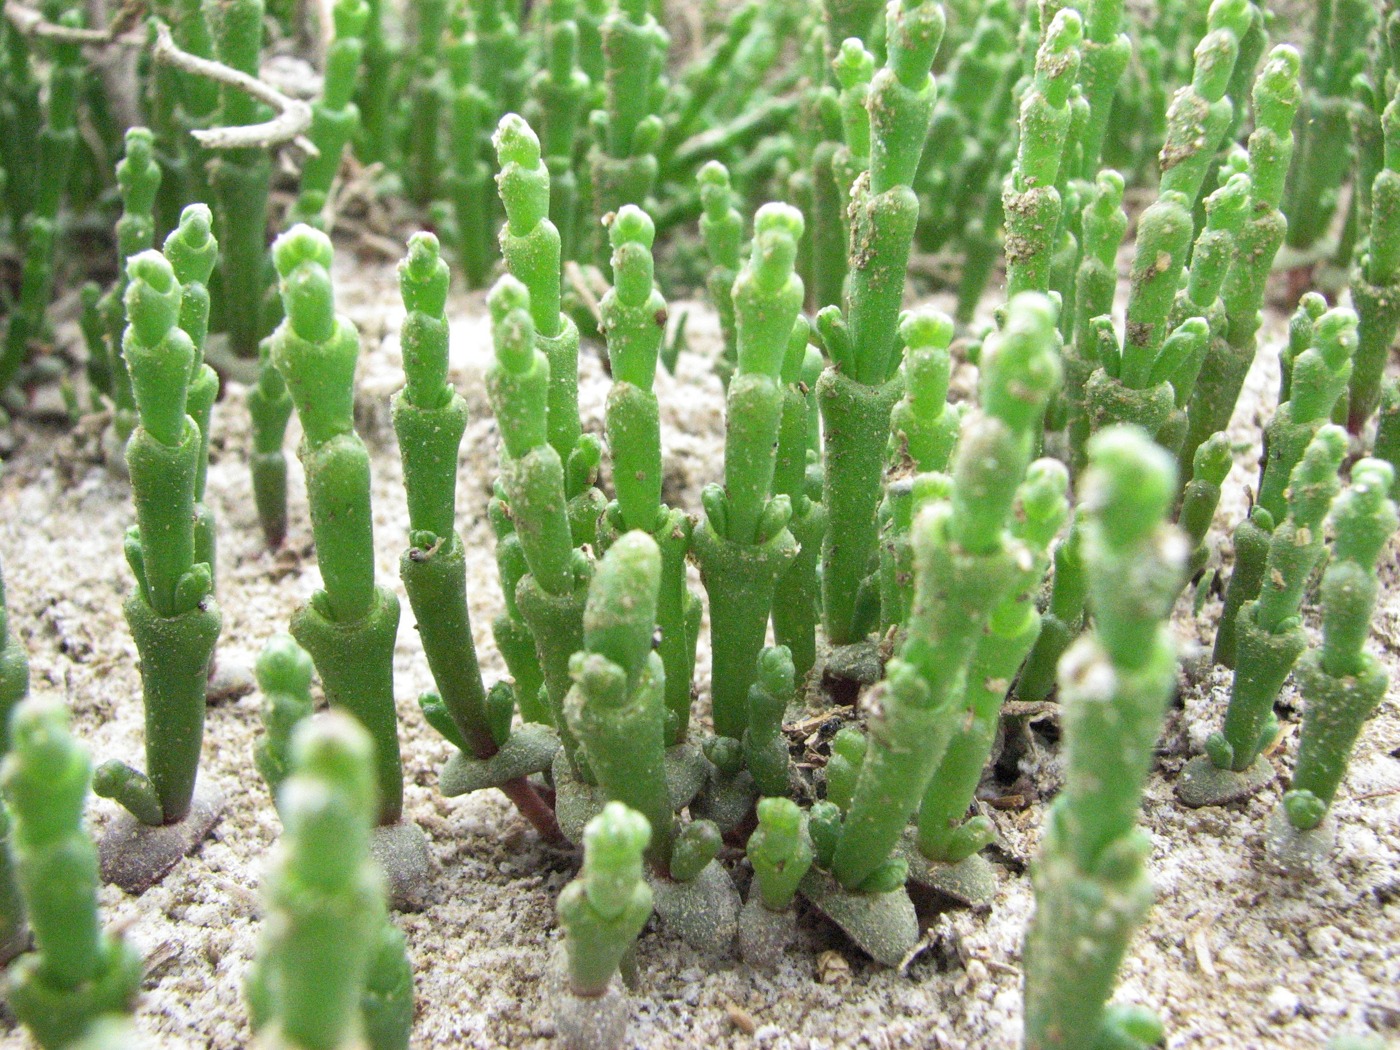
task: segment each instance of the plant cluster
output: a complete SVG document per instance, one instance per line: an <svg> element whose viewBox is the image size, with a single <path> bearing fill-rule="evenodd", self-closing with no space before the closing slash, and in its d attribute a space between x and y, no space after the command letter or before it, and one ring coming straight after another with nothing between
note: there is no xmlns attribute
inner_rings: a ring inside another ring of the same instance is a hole
<svg viewBox="0 0 1400 1050"><path fill-rule="evenodd" d="M393 670L401 601L375 573L369 451L356 430L357 326L336 309L334 240L345 177L432 220L401 260L403 389L392 399L409 519L400 573L434 685L420 712L455 749L439 775L445 796L499 788L543 838L583 849L583 871L560 895L559 1037L573 1047L622 1045L635 940L652 916L699 951L771 968L793 938L799 897L884 966L906 961L921 936L911 885L978 907L993 898L992 824L975 803L1010 698L1056 704L1066 768L1031 874L1038 905L1024 943L1027 1047L1154 1046L1163 1029L1144 1009L1107 1006L1129 940L1153 902L1139 804L1179 673L1169 622L1180 601L1198 616L1221 566L1230 565L1211 656L1234 674L1221 726L1175 784L1188 806L1234 803L1275 782L1276 700L1292 673L1306 704L1292 779L1269 829L1269 853L1289 871L1325 868L1346 763L1388 680L1366 644L1379 591L1375 567L1398 524L1392 491L1400 438L1400 387L1383 379L1400 320L1400 9L1340 1L1320 6L1308 55L1270 40L1269 12L1251 0L1169 3L1141 22L1118 0L1007 2L745 2L683 62L648 0L413 1L402 34L378 0L334 5L320 98L309 108L257 82L267 27L293 38L297 14L250 0L159 7L136 128L104 108L80 46L145 47L126 26L84 31L81 14L58 1L4 21L0 95L5 235L24 265L0 357L0 390L16 408L54 372L49 312L63 199L107 186L99 145L117 153L116 282L83 292L87 405L111 412L110 443L129 475L136 519L124 543L135 586L124 610L142 662L146 770L106 761L92 787L129 813L102 845L104 876L140 893L201 840L221 803L196 791L207 688L220 630L214 521L203 499L220 371L246 384L255 501L269 546L288 528L286 428L296 415L320 586L257 661L266 731L254 757L285 827L268 875L262 948L246 985L252 1025L266 1045L311 1050L407 1046L413 987L403 941L385 908L421 905L428 871L426 839L406 817ZM80 828L89 767L56 707L26 700L27 668L0 604L0 753L5 753L0 940L19 951L26 921L37 947L10 968L9 1002L44 1046L123 1046L136 981L129 951L96 924L97 853ZM449 377L449 289L486 286L493 354L485 384L501 443L489 508L505 611L490 626L509 677L487 686L475 646L456 472L469 409ZM665 298L703 282L721 326L715 378L725 391L723 471L689 508L667 504L658 375L686 345ZM1236 451L1226 433L1260 349L1271 272L1320 276L1293 313L1252 507L1222 558L1210 533ZM815 773L795 763L783 728L818 689L858 700ZM588 432L579 411L579 356L600 343L610 374L603 433ZM275 146L298 135L303 157L290 208L269 208ZM907 304L928 270L956 296L955 316ZM705 611L712 670L707 706L692 695ZM950 403L956 366L977 366L976 396ZM1341 260L1350 297L1326 297L1325 261ZM1114 314L1122 252L1131 255L1123 317ZM73 126L80 97L94 134L80 143ZM313 677L333 712L313 717ZM732 876L742 849L747 901ZM1315 596L1321 642L1304 620Z"/></svg>

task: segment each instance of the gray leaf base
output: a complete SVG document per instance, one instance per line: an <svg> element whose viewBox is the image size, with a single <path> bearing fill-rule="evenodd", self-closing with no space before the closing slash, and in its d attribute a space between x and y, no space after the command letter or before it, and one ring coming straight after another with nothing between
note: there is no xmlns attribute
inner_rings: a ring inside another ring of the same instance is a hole
<svg viewBox="0 0 1400 1050"><path fill-rule="evenodd" d="M144 824L123 809L111 823L98 844L101 877L104 882L117 885L129 894L139 895L162 880L184 857L194 852L211 831L222 815L226 802L222 795L213 789L200 786L196 790L189 814L179 823L155 826Z"/></svg>
<svg viewBox="0 0 1400 1050"><path fill-rule="evenodd" d="M1268 759L1261 754L1248 769L1238 772L1217 767L1208 755L1200 755L1188 762L1181 772L1175 788L1178 801L1191 808L1225 805L1251 797L1269 785L1275 777L1275 771Z"/></svg>
<svg viewBox="0 0 1400 1050"><path fill-rule="evenodd" d="M919 941L919 924L912 901L902 887L891 892L878 894L846 890L830 875L813 867L803 879L798 890L819 912L840 928L863 951L878 963L892 967L898 966Z"/></svg>

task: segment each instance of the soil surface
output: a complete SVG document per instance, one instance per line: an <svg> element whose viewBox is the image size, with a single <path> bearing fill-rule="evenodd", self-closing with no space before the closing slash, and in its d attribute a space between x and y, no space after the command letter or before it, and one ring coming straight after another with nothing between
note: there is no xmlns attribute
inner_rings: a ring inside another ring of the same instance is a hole
<svg viewBox="0 0 1400 1050"><path fill-rule="evenodd" d="M1293 761L1300 710L1292 683L1283 690L1285 733L1273 757L1281 776L1260 797L1226 809L1183 810L1171 794L1178 770L1220 720L1230 678L1205 658L1220 600L1210 595L1196 616L1188 594L1177 609L1182 704L1172 711L1144 805L1159 900L1124 964L1118 998L1160 1011L1171 1047L1319 1047L1341 1032L1400 1038L1400 711L1393 689L1366 731L1337 804L1339 855L1327 878L1305 884L1272 873L1263 855L1263 833ZM735 960L707 961L659 930L642 936L630 1041L639 1047L976 1047L1000 1050L1020 1043L1020 941L1033 904L1025 869L1058 774L1051 711L1018 769L983 788L1002 841L989 850L1000 888L990 913L924 910L925 946L900 972L877 968L811 915L802 915L799 940L774 974L757 974ZM418 983L414 1046L546 1047L554 1030L546 969L558 942L553 901L576 869L577 856L544 846L498 792L445 800L435 786L450 747L423 722L414 698L431 684L406 600L396 662L409 816L426 830L440 872L427 908L395 918L406 933ZM121 552L122 534L133 518L127 481L104 463L97 419L72 432L22 423L0 484L0 539L13 627L31 655L34 693L63 698L95 760L118 757L140 764L142 739L136 652L120 610L132 582ZM235 1049L249 1042L241 985L258 936L260 873L280 825L252 762L260 698L255 694L210 706L203 773L230 801L212 840L140 899L104 887L104 914L146 957L148 971L137 1022L154 1047ZM244 667L318 585L300 466L292 461L290 530L285 550L270 554L262 545L251 498L244 389L232 383L216 409L208 496L219 522L218 598L225 617L219 661ZM387 398L401 382L397 330L403 316L391 263L341 248L338 263L339 304L364 334L358 416L372 456L379 581L395 588L407 516ZM482 371L490 353L480 294L453 298L453 379L473 412L461 456L458 523L469 554L472 615L488 681L504 674L488 628L501 603L485 507L496 465L497 432L486 403ZM668 458L667 499L694 512L702 485L722 473L722 397L711 367L718 343L711 313L691 305L690 342L675 377L658 377ZM1258 456L1259 422L1272 408L1283 323L1274 315L1235 424L1239 450L1212 537L1226 535L1245 510ZM1393 547L1383 560L1384 600L1372 639L1395 677L1400 641L1400 583ZM600 433L607 384L598 354L586 349L582 360L584 425ZM708 702L708 657L704 639L696 683L701 711ZM114 817L113 803L93 801L92 826L98 832ZM6 1024L0 1046L29 1045ZM970 389L974 370L963 367L957 387Z"/></svg>

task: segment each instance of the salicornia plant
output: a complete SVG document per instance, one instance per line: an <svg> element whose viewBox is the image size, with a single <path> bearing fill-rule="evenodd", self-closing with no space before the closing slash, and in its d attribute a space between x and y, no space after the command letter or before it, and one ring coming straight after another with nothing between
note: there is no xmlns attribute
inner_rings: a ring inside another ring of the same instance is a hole
<svg viewBox="0 0 1400 1050"><path fill-rule="evenodd" d="M255 667L256 680L262 695L262 720L265 732L255 748L254 761L275 802L281 784L291 772L293 735L298 726L313 714L313 702L310 690L314 671L312 659L289 634L280 634L268 641L259 655Z"/></svg>
<svg viewBox="0 0 1400 1050"><path fill-rule="evenodd" d="M699 819L682 827L674 816L700 785L693 777L687 789L682 771L668 767L666 745L665 666L652 648L663 561L656 542L644 532L634 531L617 538L601 561L589 588L583 619L583 646L569 661L573 683L563 711L607 800L623 802L647 818L652 834L645 854L658 891L657 910L689 942L710 950L725 950L734 937L738 901L731 882L713 859L721 842L714 823Z"/></svg>
<svg viewBox="0 0 1400 1050"><path fill-rule="evenodd" d="M208 562L196 561L195 498L204 445L200 429L187 413L187 401L198 358L193 340L180 325L184 292L169 262L152 249L128 261L125 312L129 321L122 348L140 418L126 450L138 525L126 534L125 552L138 586L123 607L141 659L146 736L146 773L112 760L98 770L95 791L118 801L142 824L159 825L182 821L191 811L203 734L207 672L222 620L212 596L212 574Z"/></svg>
<svg viewBox="0 0 1400 1050"><path fill-rule="evenodd" d="M1267 276L1286 232L1287 221L1279 208L1288 161L1293 149L1292 125L1299 101L1299 56L1292 48L1282 45L1274 49L1255 82L1253 97L1257 126L1249 137L1248 168L1250 195L1248 216L1233 241L1235 251L1219 294L1226 314L1224 340L1211 340L1188 411L1188 428L1179 454L1183 480L1198 447L1213 434L1225 430L1256 352Z"/></svg>
<svg viewBox="0 0 1400 1050"><path fill-rule="evenodd" d="M9 725L12 711L28 694L30 679L28 656L21 642L10 630L10 615L5 602L3 574L0 574L0 756L10 751ZM8 960L27 947L28 934L23 917L23 903L16 884L10 847L12 824L7 810L0 806L0 959Z"/></svg>
<svg viewBox="0 0 1400 1050"><path fill-rule="evenodd" d="M834 874L847 889L857 889L880 870L928 783L962 714L961 703L978 632L1018 584L1027 550L1008 528L1018 490L1030 464L1045 407L1060 381L1052 305L1033 292L1011 301L1005 330L984 349L981 409L964 421L952 471L952 495L920 513L912 533L915 573L913 601L899 658L887 667L882 726L873 732L834 858Z"/></svg>
<svg viewBox="0 0 1400 1050"><path fill-rule="evenodd" d="M1337 473L1347 446L1343 430L1330 424L1317 431L1290 477L1287 489L1287 515L1271 533L1258 596L1240 604L1237 618L1221 621L1220 630L1234 630L1234 678L1223 730L1207 740L1207 754L1189 764L1177 789L1181 799L1191 805L1216 804L1251 794L1273 779L1273 769L1261 754L1277 735L1279 725L1272 709L1284 680L1307 645L1298 614L1309 576L1325 552L1323 522L1339 486ZM1230 590L1237 588L1238 568Z"/></svg>
<svg viewBox="0 0 1400 1050"><path fill-rule="evenodd" d="M1332 505L1330 519L1335 532L1331 561L1324 574L1320 590L1322 613L1322 645L1303 656L1298 665L1299 687L1306 704L1298 755L1289 790L1284 794L1271 845L1288 862L1306 858L1321 867L1330 852L1333 836L1323 823L1334 801L1362 727L1385 695L1389 677L1377 658L1365 648L1379 589L1375 568L1381 552L1397 528L1396 508L1389 495L1395 477L1388 463L1364 458L1352 468L1351 483Z"/></svg>
<svg viewBox="0 0 1400 1050"><path fill-rule="evenodd" d="M545 702L522 695L520 674L515 675L521 710L557 728L564 753L576 776L587 776L576 741L562 713L569 686L569 659L582 648L583 610L593 563L576 544L568 510L565 463L549 440L548 403L551 374L549 358L537 347L528 291L516 278L505 276L495 285L489 298L496 358L487 374L487 387L503 439L501 477L502 511L519 543L527 571L502 582L512 588L519 613L534 640L543 682L540 690Z"/></svg>
<svg viewBox="0 0 1400 1050"><path fill-rule="evenodd" d="M1031 465L1015 500L1012 534L1027 556L1015 581L989 613L966 672L962 702L950 711L954 726L942 759L924 793L919 814L917 841L919 854L935 864L910 866L914 879L941 884L937 865L955 866L969 859L993 839L993 831L985 816L964 819L990 754L1000 720L1001 705L1013 679L1039 634L1042 623L1032 600L1043 579L1049 559L1049 545L1067 519L1067 473L1059 463L1044 459ZM984 898L990 895L991 880L981 879L979 888ZM983 865L970 866L980 874Z"/></svg>
<svg viewBox="0 0 1400 1050"><path fill-rule="evenodd" d="M627 1023L625 1003L612 982L620 967L630 971L635 941L652 912L653 891L642 877L644 853L653 835L645 817L614 800L589 822L583 834L584 858L582 873L565 887L558 900L557 912L565 933L567 960L566 989L554 1006L561 1042L571 1050L608 1050L623 1045Z"/></svg>
<svg viewBox="0 0 1400 1050"><path fill-rule="evenodd" d="M114 412L114 430L118 443L116 451L119 460L125 443L136 423L137 409L132 390L132 382L122 348L127 322L125 293L128 279L127 263L130 258L153 247L155 234L153 210L161 179L160 169L153 159L153 137L147 128L136 127L128 130L125 137L125 157L117 164L116 176L123 207L122 214L116 225L118 271L114 285L102 298L98 308L105 327L109 365L106 376Z"/></svg>
<svg viewBox="0 0 1400 1050"><path fill-rule="evenodd" d="M606 421L617 500L609 505L602 523L604 543L610 543L612 537L635 528L651 535L662 553L662 573L657 613L660 642L658 648L666 673L667 745L683 742L689 730L692 677L700 611L699 602L686 585L686 556L691 545L692 522L683 512L667 507L661 499L663 477L659 403L652 388L665 326L667 304L655 286L651 248L655 227L645 212L628 204L615 216L610 231L614 285L600 303L601 329L606 338L613 382L606 405Z"/></svg>
<svg viewBox="0 0 1400 1050"><path fill-rule="evenodd" d="M813 863L814 855L804 812L791 799L780 797L767 797L760 800L756 808L758 825L750 835L746 845L746 854L754 870L754 879L739 925L739 951L750 965L771 968L795 936L795 913L793 906L799 886Z"/></svg>
<svg viewBox="0 0 1400 1050"><path fill-rule="evenodd" d="M53 287L58 215L78 142L76 122L79 91L83 77L81 47L75 42L56 42L52 51L47 104L47 120L38 137L37 166L43 177L36 181L34 204L20 233L26 244L19 298L13 306L0 349L0 391L4 390L29 358L30 342L46 335L47 311ZM85 18L77 9L64 12L59 23L68 28L81 28Z"/></svg>
<svg viewBox="0 0 1400 1050"><path fill-rule="evenodd" d="M1324 869L1349 756L1388 683L1383 660L1366 652L1396 518L1400 385L1384 377L1400 311L1400 0L1319 2L1308 57L1268 39L1288 25L1252 0L1082 0L756 0L700 11L673 53L660 0L340 0L323 12L324 80L302 100L262 63L313 38L294 0L164 0L144 36L126 13L90 32L66 0L11 1L0 24L0 414L4 457L66 411L129 473L137 520L124 545L137 584L124 609L141 659L146 771L104 762L95 786L125 807L95 852L80 830L87 766L54 706L24 705L32 628L0 608L0 718L16 708L0 821L39 950L11 969L10 1005L44 1045L126 1047L138 963L96 926L96 872L138 893L196 844L220 809L196 784L219 616L212 507L227 504L210 437L222 374L233 435L248 405L253 501L270 548L288 535L287 425L297 412L316 563L287 636L274 624L257 663L263 731L250 753L283 822L248 999L257 1044L299 1050L403 1050L412 1022L412 970L384 904L423 905L432 855L406 811L406 789L395 701L400 598L377 574L370 475L375 434L356 434L360 330L336 311L331 232L375 252L415 228L396 276L405 314L364 345L371 374L400 347L404 382L391 404L406 499L399 571L431 682L415 710L442 738L439 796L500 789L558 867L581 847L582 871L560 896L556 1036L569 1047L625 1046L638 937L650 918L700 953L774 969L815 910L879 965L902 966L929 945L915 901L989 906L1016 872L994 872L995 808L1063 786L1044 816L1024 962L1027 1048L1144 1049L1163 1031L1143 1010L1108 1006L1120 963L1152 897L1138 815L1167 706L1179 680L1185 700L1166 747L1206 738L1173 786L1184 805L1223 804L1272 786L1288 765L1289 674L1305 702L1296 764L1266 842L1284 868ZM457 508L472 391L451 382L451 327L481 299L452 299L456 288L483 289L491 343L482 383L495 419L472 421L477 443L499 436L499 470L479 506ZM724 396L722 474L665 459L699 382ZM472 535L489 527L501 590L492 653L477 648ZM99 239L116 205L117 280L96 271L75 299L54 278L88 269L70 234ZM22 906L0 855L0 953L23 947ZM235 541L243 579L295 568L305 551L254 554ZM1234 672L1218 727L1185 724L1225 670ZM71 302L87 354L86 381L68 379ZM1279 350L1278 404L1253 381ZM1233 523L1233 544L1217 559L1216 519ZM108 46L140 60L87 67ZM711 299L707 308L675 308L699 284ZM333 713L315 717L317 678Z"/></svg>
<svg viewBox="0 0 1400 1050"><path fill-rule="evenodd" d="M290 1050L344 1050L365 1045L372 1050L407 1050L413 1010L413 981L402 934L391 924L386 910L384 878L368 852L378 811L375 740L346 715L333 712L306 720L296 731L292 742L290 775L276 791L285 831L272 859L263 893L267 908L258 955L247 976L246 992L254 1031L268 1046Z"/></svg>
<svg viewBox="0 0 1400 1050"><path fill-rule="evenodd" d="M711 621L712 696L715 730L719 736L741 739L746 725L745 703L767 627L775 583L797 554L796 543L787 527L793 510L789 497L772 495L784 398L781 369L797 325L801 348L805 348L806 322L799 317L804 285L793 269L802 228L801 214L784 205L767 205L757 214L751 258L736 277L732 292L738 349L737 368L727 388L724 486L710 484L701 495L705 514L693 537L694 549L712 609L729 610Z"/></svg>
<svg viewBox="0 0 1400 1050"><path fill-rule="evenodd" d="M1021 105L1020 119L1021 135L1015 166L1007 181L1002 202L1006 220L1007 297L1026 291L1049 292L1051 258L1062 213L1062 198L1056 186L1071 122L1070 94L1079 73L1083 23L1076 9L1066 8L1058 12L1046 30L1036 58L1034 80Z"/></svg>
<svg viewBox="0 0 1400 1050"><path fill-rule="evenodd" d="M166 239L162 250L181 288L179 327L188 335L195 354L188 390L186 408L189 416L200 432L200 448L194 484L195 516L194 561L208 565L212 577L216 572L216 534L214 517L205 502L212 410L220 389L219 376L204 359L211 305L208 285L218 256L218 245L212 234L212 217L208 206L194 203L183 210L178 225Z"/></svg>
<svg viewBox="0 0 1400 1050"><path fill-rule="evenodd" d="M133 948L101 928L98 913L98 853L82 824L91 773L89 756L71 737L66 709L53 702L34 699L16 706L10 720L11 746L0 773L12 826L10 850L36 950L12 963L5 977L7 1003L45 1050L74 1045L103 1015L129 1013L139 992L143 969L142 958Z"/></svg>
<svg viewBox="0 0 1400 1050"><path fill-rule="evenodd" d="M511 746L509 698L498 716L484 687L473 640L467 598L465 548L455 528L456 469L460 442L467 422L466 401L447 383L448 331L445 309L450 275L434 235L425 233L414 236L399 271L401 291L408 311L401 337L407 384L394 400L394 425L398 435L409 502L410 545L401 559L400 571L438 691L423 698L424 711L461 751L484 766L506 746L516 766L525 752L542 750L521 739ZM524 774L546 769L554 751L547 741L537 769L494 768L487 775L545 835L558 835L554 817ZM491 764L502 768L506 759Z"/></svg>
<svg viewBox="0 0 1400 1050"><path fill-rule="evenodd" d="M212 161L210 177L222 250L220 259L221 289L227 301L221 308L232 352L244 358L256 357L261 336L261 306L267 279L267 212L272 163L268 149L254 146L222 151ZM263 42L264 0L230 0L210 7L216 54L225 65L254 76L258 74ZM236 86L226 85L219 90L218 121L231 126L254 124L267 117L266 106Z"/></svg>
<svg viewBox="0 0 1400 1050"><path fill-rule="evenodd" d="M271 359L285 380L305 433L298 453L305 467L313 533L323 585L293 618L292 633L311 655L331 704L351 712L373 736L378 787L378 824L393 824L401 818L403 789L393 691L393 653L399 618L399 601L393 593L375 585L368 453L353 427L354 371L360 347L355 325L335 312L329 270L333 251L326 235L300 224L278 239L273 248L286 316L270 343Z"/></svg>
<svg viewBox="0 0 1400 1050"><path fill-rule="evenodd" d="M550 179L535 132L521 118L509 113L501 122L493 139L502 167L496 181L508 219L501 231L500 244L507 271L527 288L536 344L550 364L546 415L549 442L564 464L570 518L577 545L591 544L604 497L593 487L602 451L595 436L583 434L578 405L578 371L579 331L573 320L561 312L561 236L549 217Z"/></svg>
<svg viewBox="0 0 1400 1050"><path fill-rule="evenodd" d="M1343 185L1352 166L1353 152L1348 146L1347 123L1353 79L1363 70L1366 54L1366 40L1373 28L1380 5L1360 0L1329 0L1316 6L1305 76L1306 91L1299 121L1299 148L1288 174L1287 194L1282 205L1290 220L1287 242L1291 248L1307 250L1326 235L1341 198Z"/></svg>
<svg viewBox="0 0 1400 1050"><path fill-rule="evenodd" d="M664 128L655 110L669 37L653 15L646 0L613 0L599 28L607 74L600 80L605 92L605 108L594 110L590 123L594 139L589 155L593 215L598 219L628 204L643 205L653 191L658 172L656 152ZM606 237L598 237L597 262L604 264L608 255Z"/></svg>
<svg viewBox="0 0 1400 1050"><path fill-rule="evenodd" d="M887 21L887 63L872 79L867 102L873 134L869 174L858 180L852 196L851 268L844 310L823 309L816 321L831 363L819 382L825 461L823 500L830 521L823 544L822 587L823 621L829 641L837 645L861 641L875 618L860 609L859 598L878 546L876 511L880 498L880 470L888 438L890 412L901 391L892 377L900 362L897 334L906 268L920 209L912 185L930 125L937 91L929 71L942 39L946 16L938 2L892 4Z"/></svg>
<svg viewBox="0 0 1400 1050"><path fill-rule="evenodd" d="M1380 120L1383 130L1383 167L1375 175L1369 190L1369 223L1351 275L1351 295L1360 319L1355 367L1351 380L1348 424L1353 433L1359 433L1380 403L1380 386L1390 348L1400 327L1400 81Z"/></svg>
<svg viewBox="0 0 1400 1050"><path fill-rule="evenodd" d="M1089 447L1090 464L1080 493L1085 505L1083 550L1094 628L1073 646L1060 665L1060 698L1068 758L1065 789L1050 808L1041 848L1032 870L1037 907L1024 943L1025 1044L1028 1049L1154 1046L1163 1036L1159 1022L1138 1008L1106 1008L1128 940L1152 902L1153 891L1144 867L1151 845L1136 825L1142 792L1176 676L1175 652L1166 620L1179 589L1187 551L1183 538L1164 520L1177 491L1172 459L1138 429L1114 428L1096 435Z"/></svg>
<svg viewBox="0 0 1400 1050"><path fill-rule="evenodd" d="M307 135L319 152L308 158L303 166L298 197L289 215L290 223L303 222L319 228L324 227L332 187L346 147L354 138L360 126L359 110L353 99L364 48L363 37L371 14L365 0L339 0L332 10L334 38L327 50L325 76L321 97L313 108L312 126Z"/></svg>

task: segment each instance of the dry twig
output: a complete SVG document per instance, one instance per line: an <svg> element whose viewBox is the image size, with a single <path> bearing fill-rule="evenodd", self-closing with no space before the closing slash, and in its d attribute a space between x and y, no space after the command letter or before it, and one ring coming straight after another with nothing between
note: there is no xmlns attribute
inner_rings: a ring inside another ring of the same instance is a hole
<svg viewBox="0 0 1400 1050"><path fill-rule="evenodd" d="M273 108L278 113L272 120L253 125L192 130L191 134L206 149L265 148L298 139L310 126L312 114L310 105L301 100L291 98L260 80L223 64L189 54L175 44L168 26L157 19L155 23L156 39L152 54L155 59L181 70L233 86ZM298 143L305 149L316 150L310 143Z"/></svg>
<svg viewBox="0 0 1400 1050"><path fill-rule="evenodd" d="M252 125L191 130L191 134L205 149L267 148L296 140L301 148L313 155L317 152L313 144L302 137L310 126L313 111L307 102L290 97L263 81L226 65L190 54L176 46L167 24L154 19L155 39L151 52L154 59L183 71L235 87L272 108L277 114L272 120ZM148 39L143 32L126 33L125 20L119 18L112 28L102 29L75 28L50 22L32 8L11 2L4 4L4 16L21 36L98 46L145 47Z"/></svg>

